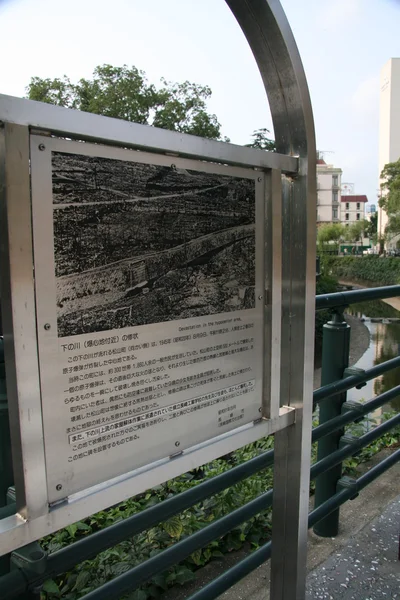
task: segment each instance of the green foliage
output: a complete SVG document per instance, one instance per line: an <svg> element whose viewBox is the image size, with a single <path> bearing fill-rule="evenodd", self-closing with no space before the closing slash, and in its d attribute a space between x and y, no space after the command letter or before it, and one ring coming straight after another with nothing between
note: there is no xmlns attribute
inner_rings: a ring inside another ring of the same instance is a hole
<svg viewBox="0 0 400 600"><path fill-rule="evenodd" d="M92 590L169 547L183 537L187 537L215 520L220 518L252 500L272 487L273 479L271 468L262 471L158 525L103 552L91 560L87 560L55 580L47 580L42 589L42 600L53 600L59 597L65 600L76 600ZM220 474L272 448L273 436L244 447L233 453L154 488L150 491L97 514L45 538L41 543L43 548L49 552L53 552L79 539L122 520L197 485L206 479ZM199 568L231 551L240 549L246 542L256 549L269 534L271 529L271 510L267 509L249 521L232 530L226 535L194 553L181 563L156 576L139 590L128 596L130 600L146 600L156 597L173 585L182 585L194 578L194 572Z"/></svg>
<svg viewBox="0 0 400 600"><path fill-rule="evenodd" d="M370 460L375 455L382 450L388 448L398 448L400 441L400 425L391 430L373 442L368 446L363 448L355 455L345 460L343 464L343 475L357 476L359 465ZM347 428L347 432L358 437L366 433L368 429L376 427L379 423L373 419L365 417L360 423L351 425ZM394 416L395 412L384 412L380 421L381 423Z"/></svg>
<svg viewBox="0 0 400 600"><path fill-rule="evenodd" d="M334 248L338 251L338 245L339 241L343 240L346 232L346 228L342 224L338 223L327 223L320 226L318 230L317 237L317 241L318 245L321 250L325 249L325 245L329 243L328 250L332 247L330 243L333 242L335 243Z"/></svg>
<svg viewBox="0 0 400 600"><path fill-rule="evenodd" d="M220 139L220 125L215 114L208 114L206 102L212 95L210 87L188 82L172 83L162 79L159 87L148 83L145 72L126 65L116 67L106 64L95 67L92 79L81 78L75 85L66 75L62 78L48 79L33 77L27 88L27 94L30 99L93 113L143 124L149 124L159 127L212 139Z"/></svg>
<svg viewBox="0 0 400 600"><path fill-rule="evenodd" d="M333 293L337 291L337 283L338 283L336 278L328 274L323 272L316 282L316 295L320 295L324 294Z"/></svg>
<svg viewBox="0 0 400 600"><path fill-rule="evenodd" d="M388 215L388 224L385 231L397 235L400 231L400 158L395 162L386 164L381 173L381 178L385 182L381 184L382 196L379 201L379 206L385 210Z"/></svg>
<svg viewBox="0 0 400 600"><path fill-rule="evenodd" d="M380 300L374 300L370 301L355 303L346 308L346 312L352 315L359 316L363 315L374 318L399 318L400 316L399 311L398 311L390 305ZM391 328L391 324L385 324L385 330L386 330ZM376 339L374 335L372 339Z"/></svg>
<svg viewBox="0 0 400 600"><path fill-rule="evenodd" d="M44 592L49 596L47 597L60 597L60 590L57 584L54 580L50 579L45 581L43 585L42 590Z"/></svg>
<svg viewBox="0 0 400 600"><path fill-rule="evenodd" d="M358 281L380 285L394 285L400 283L400 259L396 257L379 257L374 255L360 257L350 256L345 257L339 256L324 256L322 259L324 273L326 273L337 278L352 281Z"/></svg>
<svg viewBox="0 0 400 600"><path fill-rule="evenodd" d="M378 235L377 237L378 217L378 212L374 212L376 213L372 213L369 221L367 221L367 224L365 228L365 233L366 237L370 238L373 242L375 244L377 243Z"/></svg>
<svg viewBox="0 0 400 600"><path fill-rule="evenodd" d="M369 222L366 220L359 220L361 221L356 221L349 226L350 227L345 227L345 236L348 241L357 243L363 241L363 237L365 236L365 232L369 226Z"/></svg>
<svg viewBox="0 0 400 600"><path fill-rule="evenodd" d="M269 151L276 151L275 141L269 138L268 135L270 133L268 129L264 128L261 128L254 131L252 135L252 142L246 145L246 147L251 147Z"/></svg>

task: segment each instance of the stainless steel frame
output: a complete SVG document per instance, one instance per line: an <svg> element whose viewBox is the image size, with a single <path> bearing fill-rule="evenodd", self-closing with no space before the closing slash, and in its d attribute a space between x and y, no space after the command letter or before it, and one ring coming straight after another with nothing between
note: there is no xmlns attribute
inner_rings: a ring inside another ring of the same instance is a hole
<svg viewBox="0 0 400 600"><path fill-rule="evenodd" d="M312 381L314 337L315 251L316 219L316 148L312 109L306 79L297 47L279 0L226 0L243 31L256 59L269 100L278 152L299 157L299 171L295 177L283 179L282 212L282 314L281 401L296 409L296 424L276 434L275 443L271 599L276 600L299 600L305 596L305 582L307 547L307 525L312 416Z"/></svg>
<svg viewBox="0 0 400 600"><path fill-rule="evenodd" d="M312 110L304 72L293 36L278 0L226 0L249 42L263 78L271 108L278 154L245 148L6 96L0 96L0 191L2 240L9 240L2 248L2 294L7 380L17 493L18 513L0 522L1 553L6 553L106 507L250 442L275 432L274 511L272 566L272 600L300 600L305 595L305 578L311 432L315 273L316 150ZM264 399L269 404L267 418L186 450L174 460L165 459L69 497L65 502L49 507L45 469L38 365L30 208L29 139L32 132L191 158L266 171L266 231L273 241L272 253L265 261L265 322L267 333L264 339ZM280 386L273 375L280 373Z"/></svg>
<svg viewBox="0 0 400 600"><path fill-rule="evenodd" d="M1 147L0 153L1 209L1 239L7 241L1 253L1 292L8 398L15 484L18 491L19 513L18 520L32 518L47 511L46 485L44 457L36 331L33 262L29 165L29 131L27 127L6 123L0 131ZM27 473L31 484L26 486Z"/></svg>
<svg viewBox="0 0 400 600"><path fill-rule="evenodd" d="M112 148L92 144L78 143L43 137L46 132L42 124L40 137L26 125L16 125L5 122L2 132L1 159L4 171L1 201L5 217L4 223L5 233L10 236L10 244L5 247L3 253L6 267L3 280L4 321L13 325L13 329L6 329L7 381L12 417L11 422L14 447L18 514L0 522L1 552L5 553L84 517L242 446L286 427L294 421L294 409L280 406L279 391L279 372L275 366L279 364L280 282L279 270L281 250L280 243L271 244L271 240L265 240L269 256L259 264L265 271L269 288L266 296L262 298L263 287L257 292L267 305L266 320L270 332L275 331L275 343L268 342L265 364L267 368L263 396L264 418L187 449L175 459L163 459L69 496L60 504L50 505L45 465L41 395L37 361L38 327L43 319L37 312L33 272L33 248L37 260L42 251L36 242L32 245L31 189L33 182L37 190L37 172L33 154L29 155L29 139L33 140L35 153L39 143L56 148L71 144L71 151L104 155L126 156L125 140ZM268 170L264 176L258 163L255 171L224 166L230 160L222 158L223 164L217 165L206 156L197 168L234 174L241 172L257 179L257 185L264 189L267 222L265 232L279 240L281 228L280 215L276 208L280 202L280 172ZM144 153L148 162L167 163L172 159ZM258 208L258 231L263 230L263 214ZM239 163L246 163L247 148L242 148ZM36 112L37 104L24 100L25 105ZM194 167L193 161L179 158L183 165ZM225 145L226 157L230 157L230 145ZM70 118L72 111L63 110L63 116ZM275 270L274 281L270 276L272 264ZM269 292L275 300L270 307ZM3 103L0 96L0 112ZM100 127L103 119L98 117ZM272 389L274 395L271 409ZM32 116L32 122L39 123ZM8 115L0 114L3 119Z"/></svg>
<svg viewBox="0 0 400 600"><path fill-rule="evenodd" d="M278 154L197 137L138 124L50 105L5 95L0 95L0 120L26 126L32 129L49 132L59 136L111 144L173 155L247 167L264 169L279 168L288 173L296 173L298 169L298 161L295 155Z"/></svg>

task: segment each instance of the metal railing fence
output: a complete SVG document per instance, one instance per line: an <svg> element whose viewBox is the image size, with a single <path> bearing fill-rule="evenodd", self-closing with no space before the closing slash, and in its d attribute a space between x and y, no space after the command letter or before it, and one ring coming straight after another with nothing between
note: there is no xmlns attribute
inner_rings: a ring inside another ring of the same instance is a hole
<svg viewBox="0 0 400 600"><path fill-rule="evenodd" d="M353 498L365 487L400 460L400 448L357 479L342 476L342 462L352 456L400 424L400 413L358 437L345 436L345 426L359 422L365 416L400 395L400 385L389 390L364 403L346 402L347 391L400 366L400 356L363 371L348 368L350 327L343 319L343 309L352 303L400 296L400 285L377 288L316 296L316 310L334 309L333 319L324 326L322 357L322 385L313 394L314 407L319 406L319 424L313 429L312 440L318 443L317 461L311 466L311 479L316 479L315 508L309 515L308 525L320 536L333 536L338 534L339 509L342 504ZM47 556L36 543L15 552L9 558L13 568L9 571L8 562L0 562L3 575L0 579L0 599L38 598L41 584L47 579L56 577L105 550L160 523L208 498L265 469L273 466L274 451L270 450L213 478L206 480L194 487L113 525L109 526ZM84 596L85 600L116 600L125 594L133 591L157 574L162 572L271 506L273 490L268 490L247 504L222 517ZM204 587L190 596L189 600L213 600L268 559L271 553L271 542L268 542ZM4 450L4 441L9 439L5 419L0 419L0 446L3 450L0 459L0 469L6 481L8 476L9 457ZM3 497L0 518L11 515L15 505L6 505ZM6 399L3 380L2 397L3 406ZM2 417L6 414L2 405Z"/></svg>

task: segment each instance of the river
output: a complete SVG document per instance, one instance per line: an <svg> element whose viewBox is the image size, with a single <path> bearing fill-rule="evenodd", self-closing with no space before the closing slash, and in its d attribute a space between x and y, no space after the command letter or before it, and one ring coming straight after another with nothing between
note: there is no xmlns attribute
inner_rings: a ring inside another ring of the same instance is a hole
<svg viewBox="0 0 400 600"><path fill-rule="evenodd" d="M399 355L400 351L400 311L381 301L371 301L352 305L347 309L348 313L363 320L370 333L370 345L354 366L365 370ZM369 400L382 393L400 384L400 366L369 382L360 390L354 389L347 391L347 400ZM380 421L383 413L390 411L400 411L400 394L399 396L370 415L367 421L367 429L369 420L371 426Z"/></svg>

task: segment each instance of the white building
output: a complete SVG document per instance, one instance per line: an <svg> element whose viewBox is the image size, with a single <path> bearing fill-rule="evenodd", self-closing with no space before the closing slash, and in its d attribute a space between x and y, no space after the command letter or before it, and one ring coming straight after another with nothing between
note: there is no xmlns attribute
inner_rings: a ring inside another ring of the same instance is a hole
<svg viewBox="0 0 400 600"><path fill-rule="evenodd" d="M342 170L332 165L326 164L324 160L320 159L317 162L317 226L325 223L340 222L341 179L342 174Z"/></svg>
<svg viewBox="0 0 400 600"><path fill-rule="evenodd" d="M391 58L384 66L381 72L380 89L380 120L379 143L379 175L386 164L397 161L400 157L400 58ZM386 214L380 207L378 210L378 233L380 236L384 234L388 219ZM395 246L397 240L394 239L386 245L390 248Z"/></svg>
<svg viewBox="0 0 400 600"><path fill-rule="evenodd" d="M341 222L345 225L349 225L357 221L365 220L365 206L368 200L366 195L341 195Z"/></svg>

